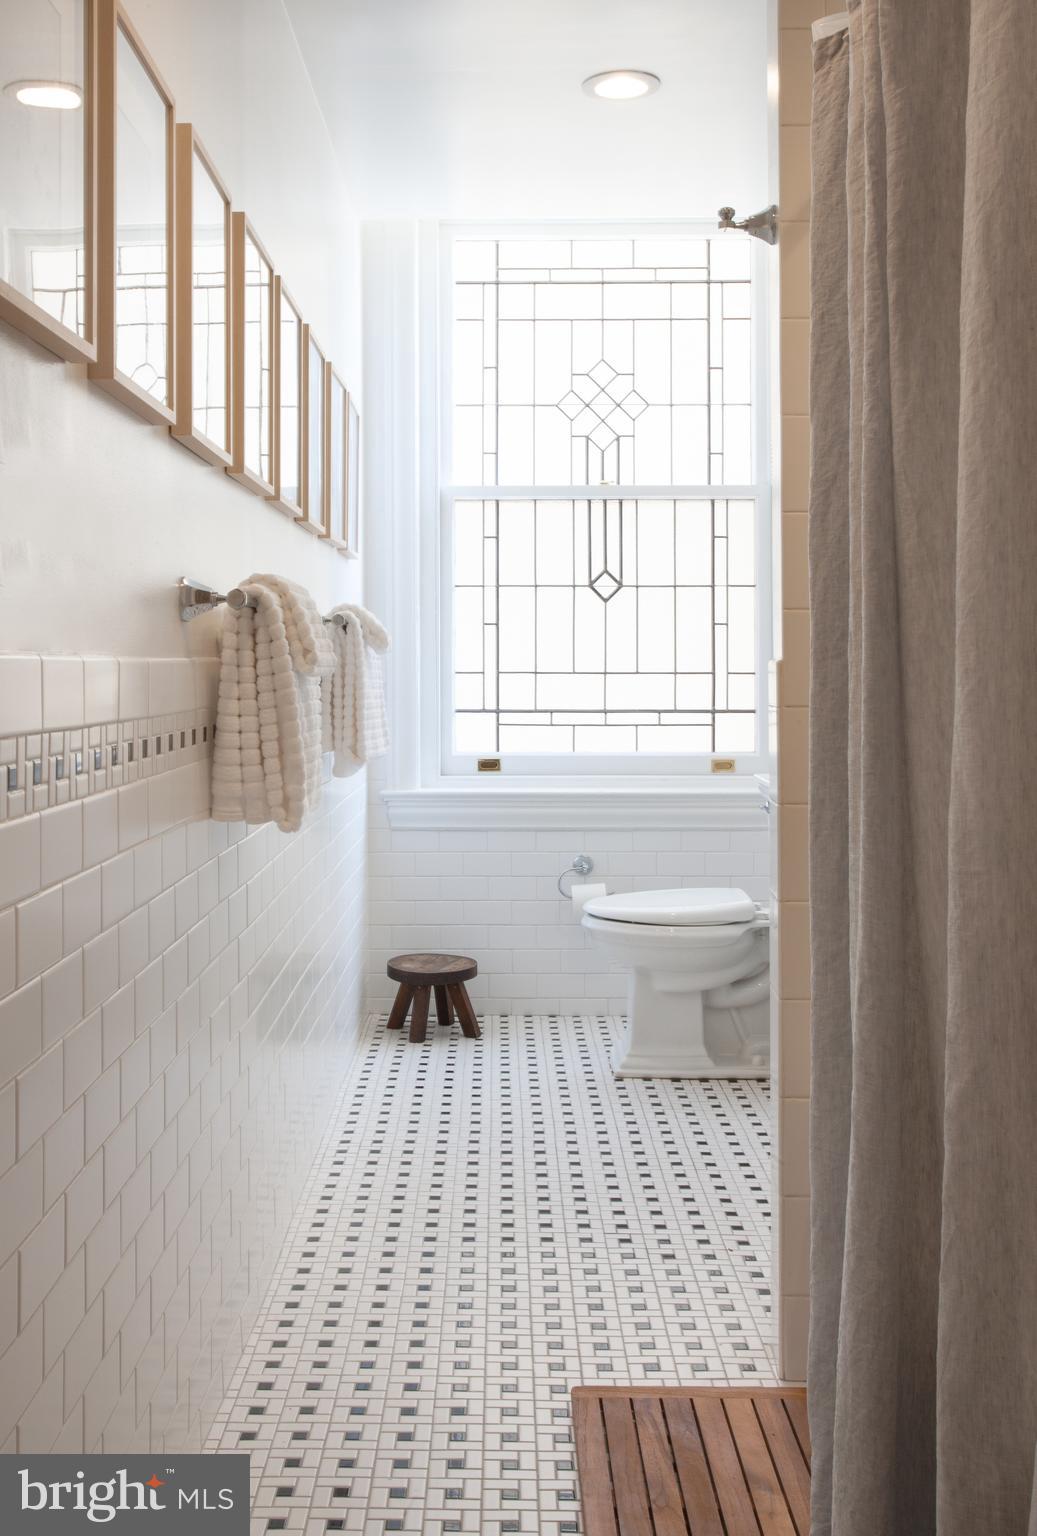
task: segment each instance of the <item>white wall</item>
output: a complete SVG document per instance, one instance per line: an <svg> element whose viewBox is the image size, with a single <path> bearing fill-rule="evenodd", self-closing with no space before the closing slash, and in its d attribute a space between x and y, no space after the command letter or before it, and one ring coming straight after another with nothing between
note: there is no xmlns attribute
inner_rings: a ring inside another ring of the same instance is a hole
<svg viewBox="0 0 1037 1536"><path fill-rule="evenodd" d="M166 429L149 426L86 379L86 367L64 364L0 324L0 650L71 651L160 656L215 653L215 625L207 619L184 627L177 617L172 585L183 574L225 589L256 570L272 570L305 582L321 605L359 592L360 571L226 476L171 440ZM359 229L316 101L281 0L130 0L128 10L175 95L178 120L193 121L238 206L248 212L274 261L351 389L361 392Z"/></svg>
<svg viewBox="0 0 1037 1536"><path fill-rule="evenodd" d="M180 623L173 585L181 574L225 588L262 569L302 580L321 605L362 594L359 562L347 561L88 383L83 368L64 364L0 325L0 654L0 729L0 1451L183 1449L200 1446L261 1298L296 1195L328 1116L340 1064L359 1015L364 913L365 779L326 785L322 807L299 834L208 821L218 617ZM360 393L359 233L281 0L129 0L129 12L176 95L179 119L191 120L351 388Z"/></svg>

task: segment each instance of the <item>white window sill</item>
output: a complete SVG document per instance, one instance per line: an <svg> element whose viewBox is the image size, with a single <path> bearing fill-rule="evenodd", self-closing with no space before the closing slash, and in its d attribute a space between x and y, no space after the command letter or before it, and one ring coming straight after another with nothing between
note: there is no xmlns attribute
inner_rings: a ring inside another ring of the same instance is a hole
<svg viewBox="0 0 1037 1536"><path fill-rule="evenodd" d="M528 787L473 784L462 787L383 791L382 796L392 828L408 829L585 828L654 828L687 829L708 827L757 828L765 824L767 797L756 776L677 787Z"/></svg>

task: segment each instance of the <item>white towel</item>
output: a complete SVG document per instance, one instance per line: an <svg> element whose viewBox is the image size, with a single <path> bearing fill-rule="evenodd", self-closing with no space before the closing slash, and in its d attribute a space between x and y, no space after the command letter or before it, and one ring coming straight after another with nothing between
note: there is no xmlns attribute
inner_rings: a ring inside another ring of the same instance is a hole
<svg viewBox="0 0 1037 1536"><path fill-rule="evenodd" d="M335 658L317 607L304 589L275 575L254 575L241 585L257 603L256 608L227 609L224 621L212 781L212 819L220 821L275 822L282 831L296 831L321 794L321 727L320 676L334 670Z"/></svg>
<svg viewBox="0 0 1037 1536"><path fill-rule="evenodd" d="M334 752L333 772L336 777L344 777L388 749L388 733L381 657L389 647L389 636L379 621L363 607L342 604L332 611L346 617L345 627L329 626L336 658L335 672L323 685L323 750Z"/></svg>

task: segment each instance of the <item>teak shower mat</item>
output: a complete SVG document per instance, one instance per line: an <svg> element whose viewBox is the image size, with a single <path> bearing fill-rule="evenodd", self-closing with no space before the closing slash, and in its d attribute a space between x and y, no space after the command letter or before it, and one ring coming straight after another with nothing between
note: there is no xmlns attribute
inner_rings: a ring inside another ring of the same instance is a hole
<svg viewBox="0 0 1037 1536"><path fill-rule="evenodd" d="M809 1536L810 1449L805 1390L784 1388L583 1387L572 1389L575 1442L585 1536Z"/></svg>

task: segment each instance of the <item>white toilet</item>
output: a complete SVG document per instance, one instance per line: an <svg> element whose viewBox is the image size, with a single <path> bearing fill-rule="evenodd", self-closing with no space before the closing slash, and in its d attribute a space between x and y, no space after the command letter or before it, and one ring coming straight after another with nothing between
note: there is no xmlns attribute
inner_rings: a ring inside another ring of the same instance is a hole
<svg viewBox="0 0 1037 1536"><path fill-rule="evenodd" d="M590 899L583 909L582 922L592 941L605 949L612 961L630 968L626 1027L614 1050L611 1063L617 1076L684 1078L768 1077L769 1073L769 992L768 917L745 892L735 888L684 889L611 894Z"/></svg>

